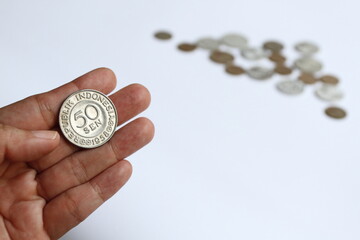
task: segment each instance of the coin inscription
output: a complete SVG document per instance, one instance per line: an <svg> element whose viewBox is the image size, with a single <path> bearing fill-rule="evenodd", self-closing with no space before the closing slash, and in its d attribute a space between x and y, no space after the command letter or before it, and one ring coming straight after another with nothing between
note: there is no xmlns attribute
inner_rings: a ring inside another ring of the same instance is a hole
<svg viewBox="0 0 360 240"><path fill-rule="evenodd" d="M116 109L111 100L104 94L95 90L81 90L73 93L65 100L60 109L59 120L60 128L65 137L73 144L83 148L93 148L101 146L111 138L115 131L117 125L118 117Z"/></svg>

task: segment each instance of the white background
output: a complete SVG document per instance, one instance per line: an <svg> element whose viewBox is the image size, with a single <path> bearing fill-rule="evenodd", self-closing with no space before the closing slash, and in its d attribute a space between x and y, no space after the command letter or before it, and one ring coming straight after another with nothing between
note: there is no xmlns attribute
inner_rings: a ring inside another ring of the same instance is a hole
<svg viewBox="0 0 360 240"><path fill-rule="evenodd" d="M147 86L152 93L152 105L143 115L152 119L156 126L156 136L151 144L129 158L134 167L134 174L126 186L84 222L64 236L64 240L76 239L173 240L179 239L276 240L344 240L360 239L360 121L359 12L360 6L357 0L312 0L290 1L281 0L215 1L165 0L91 1L87 0L37 1L0 0L0 105L4 106L27 96L54 88L94 68L104 66L112 68L118 76L118 90L134 81ZM177 51L176 46L180 41L196 41L199 37L210 36L218 38L229 32L238 32L247 36L252 46L259 46L267 39L281 40L286 46L285 54L293 60L296 56L292 46L300 40L310 40L322 46L317 58L324 63L323 72L337 75L341 80L341 87L347 96L338 105L345 108L349 114L345 120L334 120L325 116L323 111L329 104L314 98L313 87L308 87L302 96L288 97L276 91L275 86L279 76L262 83L244 76L236 77L226 75L221 66L208 61L208 52L201 50L188 54ZM169 30L175 35L171 41L162 42L153 38L153 33L161 29Z"/></svg>

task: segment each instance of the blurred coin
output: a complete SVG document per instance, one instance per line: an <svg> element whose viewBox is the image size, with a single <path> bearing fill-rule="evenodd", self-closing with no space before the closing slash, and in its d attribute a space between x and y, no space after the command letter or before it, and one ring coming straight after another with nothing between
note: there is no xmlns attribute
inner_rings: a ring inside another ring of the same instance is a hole
<svg viewBox="0 0 360 240"><path fill-rule="evenodd" d="M259 66L255 66L247 70L247 72L248 76L254 79L261 80L265 80L271 78L273 74L273 70L271 69Z"/></svg>
<svg viewBox="0 0 360 240"><path fill-rule="evenodd" d="M60 109L59 116L59 122L60 128L63 134L68 141L77 146L84 148L96 148L108 142L116 130L118 119L116 108L110 99L102 93L95 90L88 89L86 90L80 90L73 93L64 101Z"/></svg>
<svg viewBox="0 0 360 240"><path fill-rule="evenodd" d="M182 51L189 52L190 52L196 49L197 47L197 45L188 43L182 43L178 45L178 49Z"/></svg>
<svg viewBox="0 0 360 240"><path fill-rule="evenodd" d="M312 58L300 58L295 61L295 66L301 71L307 73L314 73L320 71L322 68L322 64L318 61Z"/></svg>
<svg viewBox="0 0 360 240"><path fill-rule="evenodd" d="M231 64L229 65L227 65L225 69L226 72L232 75L240 75L244 73L245 73L245 71L242 67Z"/></svg>
<svg viewBox="0 0 360 240"><path fill-rule="evenodd" d="M319 47L316 45L312 43L308 42L300 42L295 45L295 49L300 53L304 55L311 55L319 51Z"/></svg>
<svg viewBox="0 0 360 240"><path fill-rule="evenodd" d="M234 59L233 55L232 55L229 53L221 51L215 50L210 55L210 59L215 62L218 63L224 64L227 63L232 62Z"/></svg>
<svg viewBox="0 0 360 240"><path fill-rule="evenodd" d="M264 58L266 55L265 51L263 49L259 48L247 48L242 50L241 49L241 54L245 59L250 60L258 60Z"/></svg>
<svg viewBox="0 0 360 240"><path fill-rule="evenodd" d="M337 85L339 83L339 79L337 77L330 75L325 75L321 77L320 76L319 80L327 84Z"/></svg>
<svg viewBox="0 0 360 240"><path fill-rule="evenodd" d="M274 71L279 74L284 75L288 75L292 73L292 69L288 67L281 64L278 65L277 64Z"/></svg>
<svg viewBox="0 0 360 240"><path fill-rule="evenodd" d="M162 40L168 40L172 38L172 37L171 33L164 31L161 31L157 32L154 34L155 38Z"/></svg>
<svg viewBox="0 0 360 240"><path fill-rule="evenodd" d="M269 50L273 52L277 52L281 51L284 47L280 42L274 41L268 41L264 43L263 46L264 49Z"/></svg>
<svg viewBox="0 0 360 240"><path fill-rule="evenodd" d="M313 84L317 82L318 81L317 78L316 78L311 74L305 73L301 73L301 75L297 78L300 80L304 83L307 84Z"/></svg>
<svg viewBox="0 0 360 240"><path fill-rule="evenodd" d="M247 40L245 37L239 34L228 34L224 36L223 36L220 41L224 44L228 46L237 48L241 49L245 49L247 46L248 41Z"/></svg>
<svg viewBox="0 0 360 240"><path fill-rule="evenodd" d="M339 119L345 118L347 114L346 115L346 111L338 107L329 107L325 109L325 111L326 115L332 118Z"/></svg>
<svg viewBox="0 0 360 240"><path fill-rule="evenodd" d="M211 38L202 38L197 41L197 45L200 49L201 48L209 50L216 50L218 49L220 44L218 40Z"/></svg>
<svg viewBox="0 0 360 240"><path fill-rule="evenodd" d="M303 92L304 88L304 84L300 81L296 80L284 80L280 82L276 84L276 86L279 91L285 94L292 95L297 95Z"/></svg>
<svg viewBox="0 0 360 240"><path fill-rule="evenodd" d="M315 92L316 96L323 100L328 101L336 101L341 100L344 96L343 92L336 86L335 85L323 84L322 86L315 90Z"/></svg>
<svg viewBox="0 0 360 240"><path fill-rule="evenodd" d="M279 53L277 52L273 52L269 57L270 60L277 63L284 63L286 61L286 57L285 57Z"/></svg>

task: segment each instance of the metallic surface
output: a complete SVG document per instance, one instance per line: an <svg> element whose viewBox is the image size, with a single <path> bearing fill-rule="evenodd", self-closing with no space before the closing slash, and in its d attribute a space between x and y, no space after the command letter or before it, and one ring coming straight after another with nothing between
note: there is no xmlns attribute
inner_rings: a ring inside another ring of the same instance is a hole
<svg viewBox="0 0 360 240"><path fill-rule="evenodd" d="M297 95L303 92L304 88L304 84L300 81L288 80L284 80L276 84L277 89L281 92L288 95Z"/></svg>
<svg viewBox="0 0 360 240"><path fill-rule="evenodd" d="M208 38L202 38L197 41L197 46L200 48L210 50L217 50L219 48L220 44L218 40L212 38L206 37Z"/></svg>
<svg viewBox="0 0 360 240"><path fill-rule="evenodd" d="M259 48L246 48L241 51L241 56L246 59L249 60L258 60L264 58L266 55L265 51L263 49Z"/></svg>
<svg viewBox="0 0 360 240"><path fill-rule="evenodd" d="M197 47L197 45L196 44L186 43L182 43L180 44L179 44L177 48L182 51L186 52L190 52L195 50Z"/></svg>
<svg viewBox="0 0 360 240"><path fill-rule="evenodd" d="M168 32L162 31L158 32L157 31L154 35L154 37L160 40L168 40L172 38L172 34Z"/></svg>
<svg viewBox="0 0 360 240"><path fill-rule="evenodd" d="M274 70L277 73L283 75L288 75L292 73L292 69L284 65L280 64L278 66L277 64Z"/></svg>
<svg viewBox="0 0 360 240"><path fill-rule="evenodd" d="M210 55L210 59L214 62L224 64L232 62L234 60L234 56L229 53L221 51L213 51Z"/></svg>
<svg viewBox="0 0 360 240"><path fill-rule="evenodd" d="M228 74L235 75L240 75L245 73L245 71L242 67L234 65L230 64L232 65L227 65L225 69L225 70Z"/></svg>
<svg viewBox="0 0 360 240"><path fill-rule="evenodd" d="M313 43L307 42L300 42L295 45L295 49L300 53L304 55L311 55L319 51L319 47Z"/></svg>
<svg viewBox="0 0 360 240"><path fill-rule="evenodd" d="M307 73L314 73L320 71L322 68L322 64L318 61L312 58L300 58L295 61L295 66L301 71Z"/></svg>
<svg viewBox="0 0 360 240"><path fill-rule="evenodd" d="M247 72L248 76L254 79L261 80L265 80L271 78L273 74L274 73L272 69L267 68L259 66L255 66L247 70Z"/></svg>
<svg viewBox="0 0 360 240"><path fill-rule="evenodd" d="M307 84L313 84L319 81L318 80L318 79L311 74L305 73L301 73L301 75L297 78L300 80L304 83Z"/></svg>
<svg viewBox="0 0 360 240"><path fill-rule="evenodd" d="M220 39L221 43L228 46L237 48L242 49L248 48L247 47L248 40L243 36L239 34L228 34L224 36Z"/></svg>
<svg viewBox="0 0 360 240"><path fill-rule="evenodd" d="M341 119L345 118L347 114L346 111L338 107L327 107L329 108L325 109L325 114L330 117L333 118L337 119Z"/></svg>
<svg viewBox="0 0 360 240"><path fill-rule="evenodd" d="M280 52L284 47L282 43L275 41L268 41L264 43L263 46L264 49L269 50L273 52Z"/></svg>
<svg viewBox="0 0 360 240"><path fill-rule="evenodd" d="M281 54L277 52L272 53L269 57L269 61L270 60L276 63L284 63L286 61L286 57Z"/></svg>
<svg viewBox="0 0 360 240"><path fill-rule="evenodd" d="M61 131L67 140L76 145L82 148L93 148L98 147L106 143L111 138L115 131L117 126L118 118L117 112L115 107L111 100L104 94L95 90L88 89L86 90L81 90L73 93L64 101L60 109L59 116L59 123Z"/></svg>
<svg viewBox="0 0 360 240"><path fill-rule="evenodd" d="M317 97L323 100L328 101L336 101L341 100L344 96L344 94L337 86L328 84L323 84L322 86L315 90L315 93Z"/></svg>
<svg viewBox="0 0 360 240"><path fill-rule="evenodd" d="M337 85L339 83L339 79L337 77L330 75L325 75L321 77L318 79L324 83L328 84Z"/></svg>

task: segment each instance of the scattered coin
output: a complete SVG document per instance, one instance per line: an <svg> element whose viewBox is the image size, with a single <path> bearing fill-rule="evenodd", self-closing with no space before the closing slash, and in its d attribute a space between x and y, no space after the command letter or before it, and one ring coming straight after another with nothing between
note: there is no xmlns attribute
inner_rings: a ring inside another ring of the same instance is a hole
<svg viewBox="0 0 360 240"><path fill-rule="evenodd" d="M273 74L273 70L271 69L259 66L255 66L247 70L247 72L248 76L254 79L261 80L265 80L271 78Z"/></svg>
<svg viewBox="0 0 360 240"><path fill-rule="evenodd" d="M279 91L285 94L292 95L297 95L303 92L304 88L304 84L300 81L296 80L284 80L280 82L276 84L276 86Z"/></svg>
<svg viewBox="0 0 360 240"><path fill-rule="evenodd" d="M168 40L172 38L172 37L171 33L164 31L159 31L161 32L157 32L154 34L155 38L162 40Z"/></svg>
<svg viewBox="0 0 360 240"><path fill-rule="evenodd" d="M59 122L60 128L65 138L73 144L82 148L93 148L101 146L110 140L116 129L118 120L117 110L111 100L104 94L95 90L87 89L89 90L82 90L72 93L63 103L60 109L59 116Z"/></svg>
<svg viewBox="0 0 360 240"><path fill-rule="evenodd" d="M316 96L323 100L328 101L336 101L341 100L344 96L343 92L336 86L335 85L323 84L322 86L317 89L316 90L315 92Z"/></svg>
<svg viewBox="0 0 360 240"><path fill-rule="evenodd" d="M282 93L290 95L298 95L304 91L305 84L314 84L321 81L321 86L315 90L315 95L319 98L326 101L336 101L344 98L344 94L337 86L340 80L336 77L331 75L325 75L317 77L318 73L323 67L322 63L312 57L319 51L319 47L314 43L306 41L298 42L294 47L296 51L300 54L300 58L294 61L290 66L284 63L289 60L282 53L284 46L280 41L266 41L261 48L249 47L247 38L240 34L233 33L225 35L219 39L208 37L202 38L194 43L181 43L176 47L181 51L188 52L193 51L197 48L205 49L210 51L209 59L214 62L224 64L225 72L232 75L240 75L245 73L251 78L259 80L263 80L271 78L274 73L282 75L289 75L296 71L301 71L296 80L284 80L276 84L276 88ZM240 54L244 59L254 61L266 58L274 63L275 67L269 68L259 66L255 66L245 70L241 67L235 64L236 56L232 54L234 50L240 50ZM333 107L326 110L326 114L335 118L342 118L346 116L345 110ZM160 31L155 33L155 37L162 40L166 40L172 37L170 33L165 31ZM83 114L79 112L79 116L75 116L75 121L87 120ZM98 113L98 108L95 107L89 110ZM72 135L73 139L76 133L76 130ZM90 115L89 119L93 120ZM81 139L76 135L77 139Z"/></svg>
<svg viewBox="0 0 360 240"><path fill-rule="evenodd" d="M209 50L217 50L219 48L220 44L218 40L211 38L203 38L199 40L198 39L197 45L200 49L201 48Z"/></svg>
<svg viewBox="0 0 360 240"><path fill-rule="evenodd" d="M266 55L265 51L263 49L259 48L247 48L242 50L241 49L241 54L245 59L250 60L259 60L265 57Z"/></svg>
<svg viewBox="0 0 360 240"><path fill-rule="evenodd" d="M337 85L339 83L339 79L337 77L330 75L325 75L321 77L320 76L319 80L327 84Z"/></svg>
<svg viewBox="0 0 360 240"><path fill-rule="evenodd" d="M316 45L312 43L308 42L301 42L295 45L295 49L300 53L304 55L311 55L319 51L319 47Z"/></svg>
<svg viewBox="0 0 360 240"><path fill-rule="evenodd" d="M284 48L283 44L279 43L281 42L273 41L268 41L264 43L263 46L264 49L269 50L273 52L279 52Z"/></svg>
<svg viewBox="0 0 360 240"><path fill-rule="evenodd" d="M319 80L316 78L311 74L305 73L301 73L301 75L297 78L300 80L304 83L307 84L313 84L317 82Z"/></svg>
<svg viewBox="0 0 360 240"><path fill-rule="evenodd" d="M225 64L233 61L234 59L233 55L232 55L229 53L221 51L215 50L210 55L210 59L215 62L218 63Z"/></svg>
<svg viewBox="0 0 360 240"><path fill-rule="evenodd" d="M325 109L325 114L330 117L333 118L337 119L341 119L345 118L347 114L346 111L338 107L327 107L329 108Z"/></svg>
<svg viewBox="0 0 360 240"><path fill-rule="evenodd" d="M244 73L245 73L245 71L242 67L231 64L229 65L227 65L225 69L226 72L232 75L240 75Z"/></svg>
<svg viewBox="0 0 360 240"><path fill-rule="evenodd" d="M178 45L178 49L185 52L189 52L194 51L197 47L197 45L196 44L186 43L182 43Z"/></svg>
<svg viewBox="0 0 360 240"><path fill-rule="evenodd" d="M322 64L318 61L312 58L300 58L295 61L295 66L301 71L307 73L314 73L320 71L322 68Z"/></svg>
<svg viewBox="0 0 360 240"><path fill-rule="evenodd" d="M276 66L274 71L279 74L284 75L288 75L292 73L292 69L283 65L280 64Z"/></svg>
<svg viewBox="0 0 360 240"><path fill-rule="evenodd" d="M270 60L277 63L284 63L286 60L286 58L278 52L273 52L269 57Z"/></svg>
<svg viewBox="0 0 360 240"><path fill-rule="evenodd" d="M247 47L247 39L243 36L239 34L228 34L224 36L223 36L220 41L224 44L228 46L237 48L242 49L248 48Z"/></svg>

